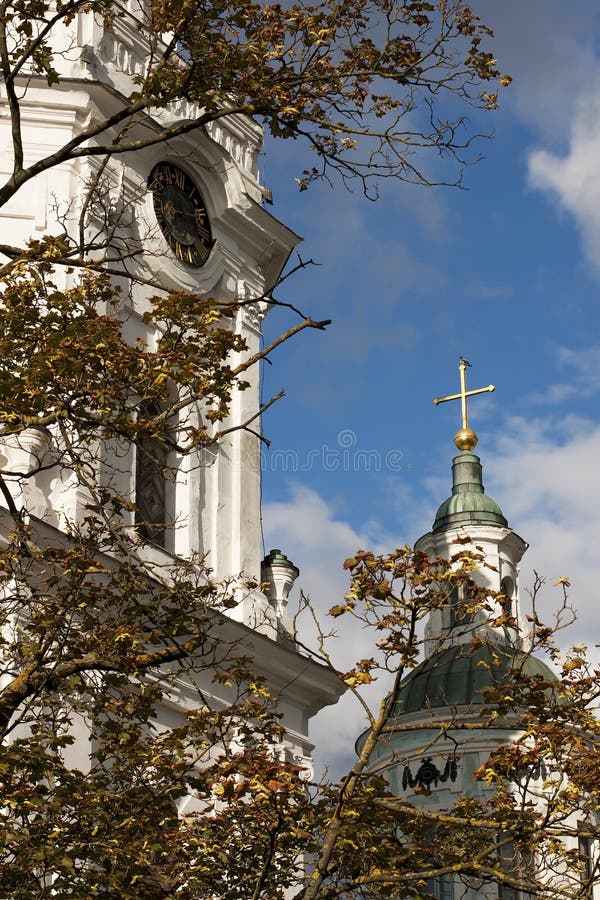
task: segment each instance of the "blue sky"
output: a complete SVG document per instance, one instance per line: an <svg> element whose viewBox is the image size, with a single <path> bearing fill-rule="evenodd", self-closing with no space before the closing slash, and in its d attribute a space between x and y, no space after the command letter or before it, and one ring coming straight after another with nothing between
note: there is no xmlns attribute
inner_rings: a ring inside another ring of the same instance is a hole
<svg viewBox="0 0 600 900"><path fill-rule="evenodd" d="M595 642L597 564L600 539L600 408L600 8L591 0L568 4L553 0L483 0L473 6L496 29L495 55L515 81L503 95L501 111L484 117L484 126L495 131L494 139L480 144L485 159L465 173L466 190L414 187L386 182L376 203L338 187L318 186L301 195L292 180L306 161L299 145L267 145L262 179L273 188L276 215L304 237L301 254L320 263L298 274L278 295L315 317L334 319L326 333L308 332L276 354L265 374L265 398L283 386L288 396L266 415L263 427L273 446L264 456L263 494L266 544L282 548L301 568L303 584L321 608L330 607L344 588L341 561L360 544L381 549L416 540L430 526L435 509L449 493L452 437L460 422L457 403L434 407L431 398L458 390L458 356L471 360L470 387L495 383L497 391L472 400L470 422L478 433L486 486L514 527L531 545L522 569L522 586L530 585L533 567L549 576L570 575L579 618L571 639ZM273 314L266 324L267 337L286 327L286 316ZM358 649L363 636L346 637L341 655ZM550 586L547 609L556 602Z"/></svg>

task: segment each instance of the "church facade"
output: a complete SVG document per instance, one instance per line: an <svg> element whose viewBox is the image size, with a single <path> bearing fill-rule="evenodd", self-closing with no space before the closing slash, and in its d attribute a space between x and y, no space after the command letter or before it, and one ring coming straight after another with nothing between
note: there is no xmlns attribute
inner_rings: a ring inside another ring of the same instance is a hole
<svg viewBox="0 0 600 900"><path fill-rule="evenodd" d="M18 83L24 164L30 167L59 153L58 162L29 178L0 209L0 244L17 249L50 234L84 242L88 256L108 259L106 267L124 299L118 312L127 342L153 348L159 337L156 324L147 320L148 298L166 289L238 304L233 327L246 346L230 359L233 367L260 352L262 323L270 294L299 238L265 209L266 190L261 183L257 165L263 136L260 126L244 116L225 116L196 131L186 127L200 112L184 100L127 121L127 142L141 144L136 152L103 154L99 148L118 139L117 125L94 134L95 123L110 122L147 68L152 53L145 7L130 0L108 23L88 12L78 13L55 29L54 62L60 78L54 83L24 72ZM226 582L233 599L222 627L223 637L253 658L257 670L280 700L286 736L282 752L302 768L311 771L310 717L341 694L339 680L300 652L290 637L286 597L299 570L278 550L262 560L260 519L260 409L259 364L245 372L246 390L233 392L222 440L178 457L174 451L152 470L144 462L144 447L108 445L97 450L97 476L109 489L131 499L138 511L130 514L132 528L146 529L148 561L168 574L171 561L202 557L216 582ZM85 520L88 498L77 478L51 461L56 450L52 429L32 426L2 442L2 467L12 500L31 526L34 541L59 543ZM0 179L10 180L15 150L6 91L0 97ZM193 700L194 688L183 680L157 718L178 723ZM59 290L77 284L77 268L57 265L53 277ZM67 752L71 764L85 767L88 749L84 732ZM227 695L203 672L202 691L218 705ZM81 156L59 157L64 146L82 147ZM172 139L153 142L152 137L172 125ZM189 414L200 420L205 412L199 403Z"/></svg>

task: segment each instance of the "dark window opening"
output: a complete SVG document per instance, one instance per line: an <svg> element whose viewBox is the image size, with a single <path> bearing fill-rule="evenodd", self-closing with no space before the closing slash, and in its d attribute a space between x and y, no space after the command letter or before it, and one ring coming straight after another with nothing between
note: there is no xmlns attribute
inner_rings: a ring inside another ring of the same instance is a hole
<svg viewBox="0 0 600 900"><path fill-rule="evenodd" d="M499 848L498 853L501 868L507 877L517 882L522 881L528 871L534 871L534 860L529 856L517 851L512 840ZM532 896L529 892L520 890L515 887L505 883L498 883L498 897L502 900L525 900Z"/></svg>
<svg viewBox="0 0 600 900"><path fill-rule="evenodd" d="M136 443L136 461L135 500L136 506L135 521L138 532L144 539L161 547L165 547L167 519L167 482L166 478L168 458L168 446L160 433L143 435ZM150 418L159 414L158 407L142 406L139 413L140 418Z"/></svg>
<svg viewBox="0 0 600 900"><path fill-rule="evenodd" d="M578 839L578 848L581 866L580 871L580 878L583 891L579 896L587 900L593 898L593 882L594 872L593 849L593 842L591 836L579 834ZM580 823L580 827L585 828L585 823Z"/></svg>
<svg viewBox="0 0 600 900"><path fill-rule="evenodd" d="M427 879L426 890L427 894L439 900L453 900L453 885L451 876L446 874Z"/></svg>
<svg viewBox="0 0 600 900"><path fill-rule="evenodd" d="M509 576L505 576L502 580L500 586L500 591L504 596L505 599L502 602L502 611L504 615L513 615L514 580Z"/></svg>
<svg viewBox="0 0 600 900"><path fill-rule="evenodd" d="M463 587L455 587L452 591L449 598L450 620L450 628L457 626L462 626L471 624L474 619L474 615L465 610L465 593Z"/></svg>

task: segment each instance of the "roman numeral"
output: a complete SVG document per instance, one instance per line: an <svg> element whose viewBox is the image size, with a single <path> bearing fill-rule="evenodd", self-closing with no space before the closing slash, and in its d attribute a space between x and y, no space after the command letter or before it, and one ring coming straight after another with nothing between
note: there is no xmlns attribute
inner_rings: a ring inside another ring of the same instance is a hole
<svg viewBox="0 0 600 900"><path fill-rule="evenodd" d="M209 254L209 248L200 240L196 240L194 244L194 248L198 255L200 261L205 261Z"/></svg>

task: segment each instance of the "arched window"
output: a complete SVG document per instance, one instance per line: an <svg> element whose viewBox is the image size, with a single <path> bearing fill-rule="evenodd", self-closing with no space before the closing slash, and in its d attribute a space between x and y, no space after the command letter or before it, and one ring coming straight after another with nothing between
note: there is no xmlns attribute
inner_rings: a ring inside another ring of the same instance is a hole
<svg viewBox="0 0 600 900"><path fill-rule="evenodd" d="M501 868L506 875L516 881L521 881L525 879L528 872L533 872L535 864L532 858L516 851L513 841L500 844L498 855ZM528 892L520 890L506 883L498 883L498 894L499 900L524 900L533 896Z"/></svg>
<svg viewBox="0 0 600 900"><path fill-rule="evenodd" d="M463 585L454 588L450 594L449 603L449 627L453 628L457 626L464 626L472 624L474 620L473 614L466 611L465 606L465 591Z"/></svg>
<svg viewBox="0 0 600 900"><path fill-rule="evenodd" d="M159 433L142 436L136 444L135 502L136 506L135 521L138 532L146 540L164 548L167 522L167 480L168 446ZM146 403L140 407L139 418L150 419L159 415L159 408Z"/></svg>
<svg viewBox="0 0 600 900"><path fill-rule="evenodd" d="M511 576L504 576L500 584L500 592L504 595L505 599L502 605L502 610L505 615L513 615L513 599L515 587L514 582Z"/></svg>
<svg viewBox="0 0 600 900"><path fill-rule="evenodd" d="M454 895L452 878L448 874L444 874L428 879L426 885L426 893L437 900L453 900Z"/></svg>
<svg viewBox="0 0 600 900"><path fill-rule="evenodd" d="M593 896L593 881L595 873L593 842L591 834L580 833L578 836L578 849L580 860L580 870L581 892L580 896L586 900L590 900ZM577 824L580 829L586 829L586 825L583 821ZM590 830L588 825L586 830Z"/></svg>

